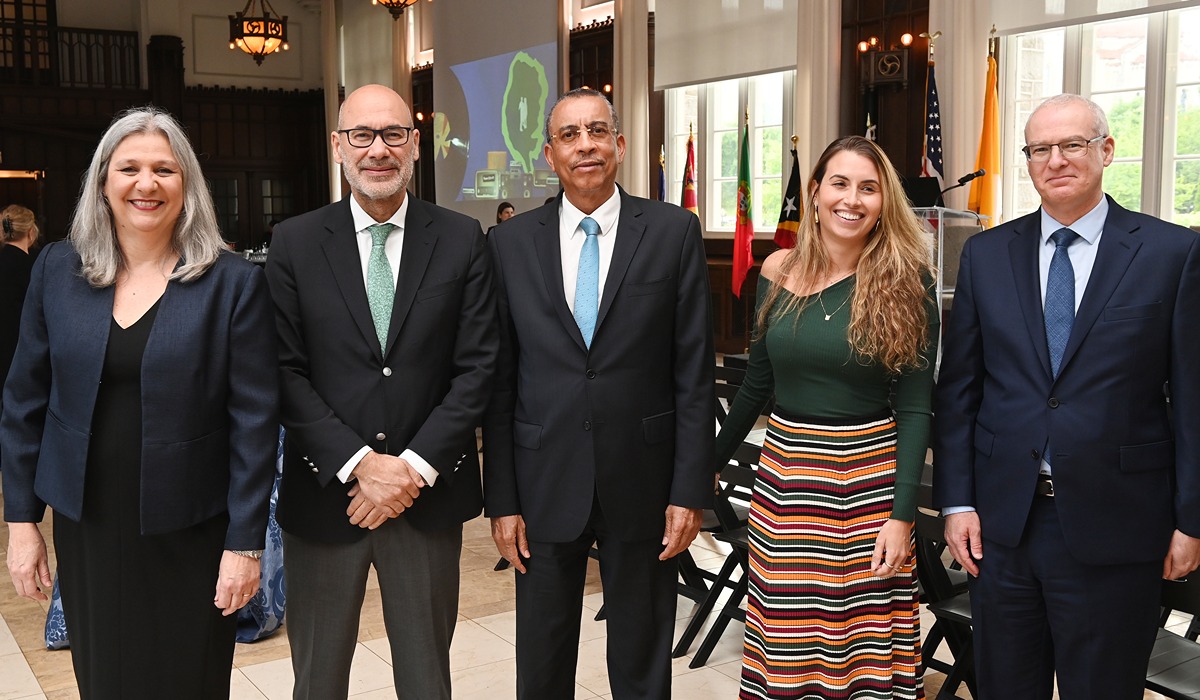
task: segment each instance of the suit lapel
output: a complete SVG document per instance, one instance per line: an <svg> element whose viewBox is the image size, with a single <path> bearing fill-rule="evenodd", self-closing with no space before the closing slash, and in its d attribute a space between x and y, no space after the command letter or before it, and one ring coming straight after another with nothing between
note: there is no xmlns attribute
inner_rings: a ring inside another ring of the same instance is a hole
<svg viewBox="0 0 1200 700"><path fill-rule="evenodd" d="M1025 322L1032 346L1048 379L1052 374L1045 332L1044 312L1041 298L1041 287L1039 269L1040 215L1036 212L1016 222L1017 233L1009 244L1010 264L1014 274L1019 310Z"/></svg>
<svg viewBox="0 0 1200 700"><path fill-rule="evenodd" d="M604 294L599 308L595 333L598 334L642 239L646 226L641 219L643 211L635 200L620 190L621 206L613 252L607 277L604 284Z"/></svg>
<svg viewBox="0 0 1200 700"><path fill-rule="evenodd" d="M388 334L388 348L393 347L414 301L416 293L431 259L436 242L436 234L431 230L432 218L423 203L408 193L409 205L405 220L404 238L400 265Z"/></svg>
<svg viewBox="0 0 1200 700"><path fill-rule="evenodd" d="M535 250L549 302L567 333L584 352L588 351L582 335L566 301L563 283L561 243L559 237L559 226L558 207L546 207L538 226L532 233Z"/></svg>
<svg viewBox="0 0 1200 700"><path fill-rule="evenodd" d="M329 234L322 246L340 293L351 317L370 347L378 350L379 344L368 302L353 222L348 199L344 199L332 212L325 223ZM382 360L382 350L377 356Z"/></svg>
<svg viewBox="0 0 1200 700"><path fill-rule="evenodd" d="M1094 265L1072 327L1072 332L1064 351L1060 375L1091 329L1121 280L1141 244L1140 240L1132 234L1138 228L1137 223L1125 216L1125 210L1109 199L1109 211L1099 243Z"/></svg>

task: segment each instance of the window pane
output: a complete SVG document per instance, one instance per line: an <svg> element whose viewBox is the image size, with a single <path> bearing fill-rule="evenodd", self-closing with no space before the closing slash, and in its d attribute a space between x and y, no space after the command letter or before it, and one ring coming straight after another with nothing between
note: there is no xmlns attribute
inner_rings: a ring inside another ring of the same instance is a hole
<svg viewBox="0 0 1200 700"><path fill-rule="evenodd" d="M1175 151L1176 155L1200 155L1200 85L1186 88L1181 88L1178 92L1178 99L1176 105L1176 138Z"/></svg>
<svg viewBox="0 0 1200 700"><path fill-rule="evenodd" d="M712 123L714 130L731 129L739 128L741 124L741 116L738 112L739 99L738 80L730 80L712 84L711 100L710 107L712 114Z"/></svg>
<svg viewBox="0 0 1200 700"><path fill-rule="evenodd" d="M739 148L737 132L727 131L714 134L716 146L712 151L714 161L710 173L711 177L728 178L738 178L738 166Z"/></svg>
<svg viewBox="0 0 1200 700"><path fill-rule="evenodd" d="M758 160L755 169L755 176L779 176L782 169L782 152L781 148L782 136L782 127L775 126L767 128L757 129L755 133L755 143L752 147L757 146Z"/></svg>
<svg viewBox="0 0 1200 700"><path fill-rule="evenodd" d="M1179 11L1178 18L1179 27L1177 44L1179 48L1177 56L1176 74L1178 83L1193 83L1200 82L1200 53L1197 49L1197 37L1200 37L1200 7Z"/></svg>
<svg viewBox="0 0 1200 700"><path fill-rule="evenodd" d="M761 179L754 182L753 191L755 211L754 216L755 229L760 232L773 231L777 224L782 203L781 192L781 179L775 178L773 179Z"/></svg>
<svg viewBox="0 0 1200 700"><path fill-rule="evenodd" d="M1092 43L1089 71L1091 75L1090 91L1094 94L1119 90L1139 89L1144 87L1147 49L1147 19L1143 16L1090 25Z"/></svg>
<svg viewBox="0 0 1200 700"><path fill-rule="evenodd" d="M1143 134L1144 94L1139 91L1133 92L1094 95L1093 100L1103 108L1107 116L1110 133L1116 141L1115 158L1140 158L1143 150Z"/></svg>
<svg viewBox="0 0 1200 700"><path fill-rule="evenodd" d="M688 86L688 87L670 90L671 98L674 102L673 107L673 122L670 127L672 134L687 134L690 126L693 130L696 128L698 103L698 86Z"/></svg>
<svg viewBox="0 0 1200 700"><path fill-rule="evenodd" d="M737 207L737 181L722 181L714 184L718 191L718 211L714 213L718 228L733 229L736 223Z"/></svg>
<svg viewBox="0 0 1200 700"><path fill-rule="evenodd" d="M1177 161L1175 167L1173 213L1172 219L1175 223L1186 226L1200 226L1200 160Z"/></svg>
<svg viewBox="0 0 1200 700"><path fill-rule="evenodd" d="M1141 211L1141 197L1142 167L1140 162L1115 162L1106 169L1104 176L1104 191L1110 195L1123 207L1136 211Z"/></svg>
<svg viewBox="0 0 1200 700"><path fill-rule="evenodd" d="M781 124L783 112L783 73L774 73L751 78L752 92L754 96L754 105L751 112L751 119L754 124L763 126Z"/></svg>

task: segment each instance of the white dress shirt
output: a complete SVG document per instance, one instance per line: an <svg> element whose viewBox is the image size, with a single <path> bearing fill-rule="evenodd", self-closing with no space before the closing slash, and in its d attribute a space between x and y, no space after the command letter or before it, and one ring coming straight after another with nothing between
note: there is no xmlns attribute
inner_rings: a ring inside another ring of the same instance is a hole
<svg viewBox="0 0 1200 700"><path fill-rule="evenodd" d="M367 283L368 264L373 244L372 236L366 228L381 223L390 223L395 226L389 234L385 246L385 251L392 273L394 285L398 276L403 245L405 220L410 196L406 194L403 202L398 210L385 222L377 222L362 208L354 197L350 196L350 205L362 269L364 288ZM433 486L438 476L438 471L424 459L409 448L399 456L410 464L423 478L427 485ZM354 454L337 473L337 478L344 483L350 481L352 471L372 449L365 445Z"/></svg>
<svg viewBox="0 0 1200 700"><path fill-rule="evenodd" d="M586 236L579 224L589 215L601 228L598 236L599 252L599 282L597 304L603 297L604 287L612 259L620 210L620 193L614 185L612 196L590 214L585 214L575 207L564 194L559 214L559 230L564 293L568 305L573 314L580 256Z"/></svg>

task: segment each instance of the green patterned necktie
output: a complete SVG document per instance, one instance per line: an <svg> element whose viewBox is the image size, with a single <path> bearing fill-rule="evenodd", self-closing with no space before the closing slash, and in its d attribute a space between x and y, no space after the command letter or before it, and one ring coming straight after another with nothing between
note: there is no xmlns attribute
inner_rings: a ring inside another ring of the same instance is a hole
<svg viewBox="0 0 1200 700"><path fill-rule="evenodd" d="M390 223L370 225L366 230L372 236L372 247L368 262L367 281L367 293L370 309L382 352L386 352L386 345L395 291L395 282L385 249L385 244L390 233L396 226Z"/></svg>

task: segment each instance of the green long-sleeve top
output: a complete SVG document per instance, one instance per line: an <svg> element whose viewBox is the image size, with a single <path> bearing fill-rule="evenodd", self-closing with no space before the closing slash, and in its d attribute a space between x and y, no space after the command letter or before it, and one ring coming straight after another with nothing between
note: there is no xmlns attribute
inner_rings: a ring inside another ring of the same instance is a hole
<svg viewBox="0 0 1200 700"><path fill-rule="evenodd" d="M920 477L929 441L932 387L940 321L935 300L930 299L927 343L921 367L896 375L872 362L863 362L853 353L847 337L850 314L849 301L856 281L853 275L824 289L820 301L814 297L798 316L774 317L764 338L752 343L747 372L717 439L717 465L724 465L748 433L773 393L778 407L789 413L814 418L845 418L871 415L890 408L897 423L897 469L892 518L910 522L914 520ZM761 305L772 282L760 276L756 306Z"/></svg>

